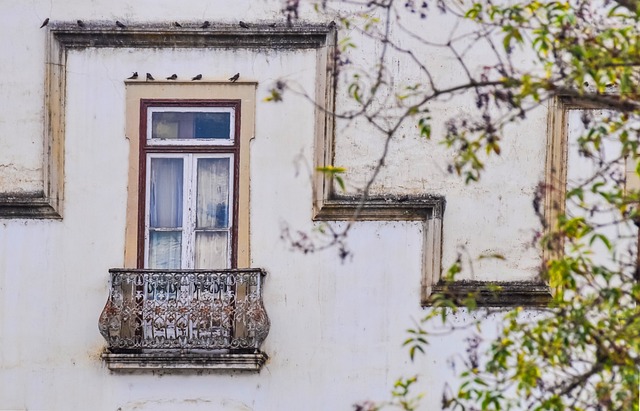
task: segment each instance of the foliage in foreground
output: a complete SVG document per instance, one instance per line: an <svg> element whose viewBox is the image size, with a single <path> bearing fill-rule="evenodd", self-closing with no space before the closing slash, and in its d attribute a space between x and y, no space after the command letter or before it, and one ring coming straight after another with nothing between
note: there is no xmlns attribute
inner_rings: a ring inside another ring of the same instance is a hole
<svg viewBox="0 0 640 411"><path fill-rule="evenodd" d="M367 122L385 139L384 150L367 185L360 191L364 200L385 161L389 144L404 123L417 124L420 136L440 141L456 153L449 169L470 184L480 179L488 157L500 154L506 124L522 122L532 110L557 98L568 99L584 108L581 120L583 128L576 151L592 164L592 172L566 189L566 198L551 211L540 209L544 194L564 187L544 187L533 202L543 227L540 244L548 257L539 275L552 286L553 299L533 317L518 308L503 313L501 334L484 349L478 336L469 339L465 364L456 388L443 392L441 408L452 410L638 410L638 371L640 364L640 297L637 230L634 223L640 223L637 191L625 189L625 167L633 167L639 175L640 137L640 3L636 0L507 1L401 0L375 0L371 1L321 1L316 8L338 18L341 33L355 33L340 39L340 53L335 56L336 70L352 103L351 108L335 114L339 120ZM478 295L461 298L445 291L432 297L433 307L405 341L412 358L424 351L435 328L451 327L450 316L462 307L490 314L478 307ZM432 136L431 104L462 94L474 99L478 111L446 121L444 136ZM419 409L421 399L409 392L416 378L398 380L390 403L378 404L368 402L356 405L356 410L375 410L384 408ZM459 83L438 83L438 61L429 60L429 48L447 53L462 74ZM414 68L419 75L419 82L400 86L390 73L391 56ZM423 33L440 18L455 22L448 40L437 43ZM350 51L358 47L358 41L377 42L379 53L363 63L350 63ZM476 46L489 51L480 68L470 55ZM349 226L341 233L331 230L332 239L342 247ZM287 1L289 19L298 14L298 1ZM459 260L449 271L447 280L452 281L462 266ZM420 53L402 45L407 38L420 46ZM281 83L274 91L280 99L287 86ZM344 191L342 177L337 182Z"/></svg>

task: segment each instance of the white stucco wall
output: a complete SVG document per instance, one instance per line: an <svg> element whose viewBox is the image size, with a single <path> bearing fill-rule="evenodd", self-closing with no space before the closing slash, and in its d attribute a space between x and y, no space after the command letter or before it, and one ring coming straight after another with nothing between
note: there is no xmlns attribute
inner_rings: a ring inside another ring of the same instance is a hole
<svg viewBox="0 0 640 411"><path fill-rule="evenodd" d="M463 342L444 338L434 341L427 354L412 365L402 344L405 330L421 315L420 300L422 225L409 222L356 222L348 241L352 256L342 263L334 249L307 255L292 251L280 238L283 223L300 230L312 230L310 170L313 166L314 108L302 98L289 93L281 104L261 102L276 79L285 78L302 85L311 94L317 77L315 51L85 49L70 52L67 69L64 220L0 220L0 410L349 410L356 401L386 399L394 380L401 375L421 374L421 388L427 391L424 410L437 410L444 377L452 374L445 361ZM105 344L97 329L97 320L108 295L108 268L123 266L129 144L125 135L125 80L133 71L153 73L158 79L176 72L181 78L201 73L206 77L224 79L234 73L258 82L255 137L251 144L251 265L268 271L263 297L271 322L271 331L262 349L271 357L260 373L231 373L158 375L111 373L99 360ZM489 162L481 183L469 186L445 171L449 154L436 141L424 142L408 124L387 159L388 166L374 186L374 194L438 194L446 197L443 239L444 267L453 262L462 245L468 254L500 253L507 262L484 261L473 269L473 279L532 279L541 260L530 242L538 225L531 206L533 193L544 172L546 113L539 109L522 128L508 130L512 138L504 141L502 156ZM173 1L0 1L0 45L4 58L0 60L0 95L5 103L0 118L0 193L35 192L42 189L45 29L37 29L44 17L62 21L120 20L125 22L192 21L282 21L280 1L192 1L187 5ZM363 181L380 151L380 141L358 125L337 125L336 164L349 167L348 182L354 186ZM433 118L444 118L474 107L463 101L434 108ZM303 18L323 20L303 4ZM398 78L406 78L402 65L396 69ZM448 71L444 58L442 76Z"/></svg>

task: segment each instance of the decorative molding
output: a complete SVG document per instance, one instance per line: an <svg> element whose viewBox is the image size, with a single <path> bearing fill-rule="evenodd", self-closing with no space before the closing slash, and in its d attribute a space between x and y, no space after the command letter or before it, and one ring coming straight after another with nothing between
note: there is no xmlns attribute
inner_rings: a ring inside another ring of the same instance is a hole
<svg viewBox="0 0 640 411"><path fill-rule="evenodd" d="M44 105L45 109L43 175L43 192L36 194L0 194L0 218L61 219L63 214L64 180L64 158L66 71L68 50L91 48L163 48L167 49L188 48L222 48L279 49L317 49L324 65L318 69L326 70L326 62L334 57L326 50L335 48L336 29L334 24L296 24L289 27L284 24L274 26L265 24L251 25L247 28L226 24L213 24L207 28L198 28L200 23L184 24L184 28L175 27L167 23L131 25L121 29L110 22L85 21L85 27L80 27L74 22L52 22L47 27Z"/></svg>
<svg viewBox="0 0 640 411"><path fill-rule="evenodd" d="M423 225L422 258L421 305L428 305L433 285L437 283L440 277L442 252L442 222L445 206L445 198L440 196L424 196L420 197L402 196L389 196L382 198L368 198L363 201L360 197L337 197L321 200L314 217L315 221L421 221Z"/></svg>
<svg viewBox="0 0 640 411"><path fill-rule="evenodd" d="M268 359L267 355L260 351L253 353L177 353L168 351L161 353L116 353L104 352L101 357L110 370L118 372L145 371L173 372L188 371L259 371Z"/></svg>
<svg viewBox="0 0 640 411"><path fill-rule="evenodd" d="M568 144L568 124L567 113L572 110L587 110L612 109L605 104L592 101L587 98L565 95L567 96L557 96L550 100L548 108L546 161L545 168L544 201L544 235L548 237L559 215L565 214L566 200ZM549 247L543 247L543 261L561 257L565 246L560 238L560 242Z"/></svg>
<svg viewBox="0 0 640 411"><path fill-rule="evenodd" d="M466 281L457 281L450 283L439 283L433 286L432 291L436 293L444 294L454 299L458 305L464 306L464 300L470 296L474 297L478 306L493 307L508 307L519 306L536 307L545 306L550 302L552 295L549 285L541 282L518 281L502 282Z"/></svg>
<svg viewBox="0 0 640 411"><path fill-rule="evenodd" d="M387 196L367 198L364 202L360 197L337 197L323 200L314 218L318 221L347 221L351 220L366 221L423 221L434 218L442 219L445 203L443 196Z"/></svg>
<svg viewBox="0 0 640 411"><path fill-rule="evenodd" d="M440 279L442 247L442 222L445 205L444 196L420 196L392 195L381 197L372 197L364 199L360 196L340 196L334 191L333 180L322 173L315 173L313 184L313 220L318 221L422 221L424 235L422 257L421 304L426 305L433 285ZM335 65L335 31L331 35L332 40L318 52L318 73L325 73L324 77L319 75L316 84L316 111L314 167L325 167L334 165L335 130L335 117L334 119L337 80Z"/></svg>
<svg viewBox="0 0 640 411"><path fill-rule="evenodd" d="M0 195L0 218L6 218L47 219L60 219L61 217L54 204L47 198L42 195L38 196L29 195L19 196L6 196Z"/></svg>
<svg viewBox="0 0 640 411"><path fill-rule="evenodd" d="M200 28L195 24L191 27L180 28L167 24L156 24L132 25L122 29L115 26L110 22L85 22L86 27L81 28L74 22L53 22L48 25L50 31L65 48L98 48L102 47L119 48L125 47L132 48L256 48L279 49L316 49L326 46L328 34L334 29L332 24L299 24L288 27L283 24L279 27L272 27L266 24L252 25L248 28L242 28L235 24L213 24L206 29Z"/></svg>
<svg viewBox="0 0 640 411"><path fill-rule="evenodd" d="M564 213L567 172L567 124L566 113L569 108L574 106L566 99L557 97L549 101L548 113L546 159L545 170L545 181L543 189L544 209L544 236L549 237L552 227L558 216ZM557 247L543 247L542 261L548 261L556 257L562 248L562 244L557 244Z"/></svg>

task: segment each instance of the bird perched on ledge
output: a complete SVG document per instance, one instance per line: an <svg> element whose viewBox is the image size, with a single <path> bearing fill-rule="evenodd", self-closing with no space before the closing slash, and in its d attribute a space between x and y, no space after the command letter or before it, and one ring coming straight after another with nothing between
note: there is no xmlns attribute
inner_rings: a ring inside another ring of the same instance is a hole
<svg viewBox="0 0 640 411"><path fill-rule="evenodd" d="M235 75L229 78L230 83L231 82L235 82L239 79L240 75L241 74L237 73Z"/></svg>
<svg viewBox="0 0 640 411"><path fill-rule="evenodd" d="M44 26L48 25L50 19L48 18L46 18L42 23L40 27L41 28L46 27Z"/></svg>
<svg viewBox="0 0 640 411"><path fill-rule="evenodd" d="M211 23L209 21L205 21L200 27L200 28L204 28L202 29L210 27Z"/></svg>
<svg viewBox="0 0 640 411"><path fill-rule="evenodd" d="M149 73L146 73L146 80L150 80L151 81L155 80L153 76Z"/></svg>
<svg viewBox="0 0 640 411"><path fill-rule="evenodd" d="M126 25L125 25L119 21L116 21L115 23L117 27L122 28L126 28Z"/></svg>
<svg viewBox="0 0 640 411"><path fill-rule="evenodd" d="M165 79L170 80L175 80L177 79L177 75L175 74L173 74Z"/></svg>
<svg viewBox="0 0 640 411"><path fill-rule="evenodd" d="M202 74L199 74L195 76L192 78L192 82L193 81L201 80L202 78Z"/></svg>
<svg viewBox="0 0 640 411"><path fill-rule="evenodd" d="M131 76L126 79L137 79L138 77L138 72L133 72L132 76Z"/></svg>
<svg viewBox="0 0 640 411"><path fill-rule="evenodd" d="M86 27L85 23L81 20L77 20L77 25L82 28L85 28Z"/></svg>

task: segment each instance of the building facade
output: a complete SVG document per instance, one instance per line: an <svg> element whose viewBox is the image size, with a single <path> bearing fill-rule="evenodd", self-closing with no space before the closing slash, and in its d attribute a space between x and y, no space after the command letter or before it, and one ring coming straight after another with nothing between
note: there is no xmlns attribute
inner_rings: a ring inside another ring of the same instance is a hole
<svg viewBox="0 0 640 411"><path fill-rule="evenodd" d="M447 360L465 345L461 337L436 339L414 363L402 346L406 329L424 314L430 293L438 286L442 271L462 255L503 255L505 260L482 259L465 272L461 288L492 280L506 283L505 305L516 300L536 304L549 293L536 277L543 256L532 240L542 226L531 204L541 181L552 179L553 164L562 164L562 133L549 133L559 107L540 108L512 130L501 156L490 160L481 182L469 185L446 170L451 154L436 141L425 141L413 124L406 123L390 147L385 166L371 186L369 201L361 204L357 189L366 183L385 145L368 124L333 117L330 112L350 108L344 80L334 78L341 41L358 33L332 23L337 16L301 4L300 18L288 26L280 1L109 2L0 0L0 46L3 51L0 90L4 103L0 123L0 410L349 410L355 402L385 400L397 377L418 374L424 409L438 410L444 381L455 375ZM349 226L347 257L339 255L338 247L322 248L328 238L317 231ZM432 117L445 119L474 108L474 102L459 99L434 106ZM347 167L345 190L315 168ZM366 43L352 53L353 64L365 64L378 46ZM400 62L389 66L393 77L408 81L416 74ZM433 55L442 60L440 76L453 79L451 57ZM282 101L266 101L284 80L289 90ZM444 18L430 30L435 36L450 23ZM433 136L443 132L443 122L434 124Z"/></svg>

